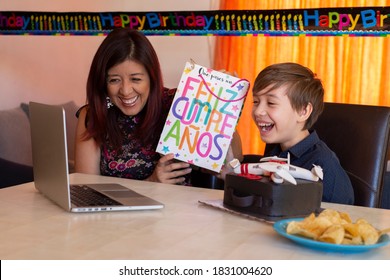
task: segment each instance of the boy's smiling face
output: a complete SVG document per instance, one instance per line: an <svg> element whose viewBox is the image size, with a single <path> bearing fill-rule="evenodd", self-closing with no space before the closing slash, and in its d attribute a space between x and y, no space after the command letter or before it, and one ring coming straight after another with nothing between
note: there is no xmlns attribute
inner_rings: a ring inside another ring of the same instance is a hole
<svg viewBox="0 0 390 280"><path fill-rule="evenodd" d="M252 117L260 132L261 138L264 142L269 144L274 143L279 143L283 151L295 145L309 135L309 130L303 130L304 124L311 112L311 104L299 112L293 109L289 98L286 92L288 85L284 85L278 88L268 90L273 87L272 85L259 92L253 92L253 100Z"/></svg>

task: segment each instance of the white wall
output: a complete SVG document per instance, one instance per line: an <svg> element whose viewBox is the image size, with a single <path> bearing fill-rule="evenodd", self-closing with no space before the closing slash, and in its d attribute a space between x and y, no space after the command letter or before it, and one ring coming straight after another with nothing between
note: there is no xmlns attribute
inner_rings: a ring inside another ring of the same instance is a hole
<svg viewBox="0 0 390 280"><path fill-rule="evenodd" d="M73 100L79 105L85 104L85 86L90 64L93 56L104 36L38 36L0 35L0 109L15 108L22 102L34 101L58 104ZM83 11L87 12L108 11L173 11L196 10L211 10L218 9L218 0L203 1L168 0L161 1L151 0L60 0L53 1L40 0L0 0L0 11L51 11L60 12ZM169 87L176 87L180 78L185 62L192 58L196 63L206 66L212 66L213 48L214 38L210 36L150 36L149 38L158 53L164 76L165 85Z"/></svg>

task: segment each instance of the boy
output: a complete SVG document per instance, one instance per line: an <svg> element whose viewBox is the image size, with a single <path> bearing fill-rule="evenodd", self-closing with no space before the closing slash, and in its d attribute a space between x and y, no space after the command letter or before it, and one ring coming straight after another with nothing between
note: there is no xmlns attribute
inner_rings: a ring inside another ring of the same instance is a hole
<svg viewBox="0 0 390 280"><path fill-rule="evenodd" d="M260 132L261 139L267 144L277 144L266 156L277 156L286 158L288 153L290 154L290 163L310 170L314 164L322 167L324 173L323 184L323 201L336 203L349 204L354 204L354 195L352 186L348 176L341 166L337 157L318 136L316 132L309 130L323 111L324 90L321 82L310 69L295 63L279 63L267 67L257 75L253 89L253 100L252 117Z"/></svg>

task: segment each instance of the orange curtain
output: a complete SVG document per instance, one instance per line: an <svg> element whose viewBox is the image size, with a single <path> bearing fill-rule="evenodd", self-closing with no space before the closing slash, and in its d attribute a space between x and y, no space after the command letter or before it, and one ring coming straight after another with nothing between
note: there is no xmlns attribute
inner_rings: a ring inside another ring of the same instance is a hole
<svg viewBox="0 0 390 280"><path fill-rule="evenodd" d="M238 76L247 78L252 84L258 73L265 67L271 64L281 62L296 62L311 68L323 82L325 89L325 102L331 102L390 106L390 37L319 37L299 36L277 37L247 36L222 36L216 38L216 44L214 64L214 69L225 69L233 73L237 72ZM220 10L239 10L254 9L258 10L279 9L293 9L339 7L390 6L390 1L358 1L312 0L302 1L273 1L221 0ZM243 145L243 153L248 154L263 154L265 145L261 140L259 133L251 117L252 97L249 93L237 129L241 136Z"/></svg>

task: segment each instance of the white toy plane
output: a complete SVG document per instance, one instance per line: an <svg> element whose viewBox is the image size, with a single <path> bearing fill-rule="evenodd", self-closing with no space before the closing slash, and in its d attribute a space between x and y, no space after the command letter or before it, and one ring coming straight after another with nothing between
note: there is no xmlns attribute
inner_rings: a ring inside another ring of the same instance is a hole
<svg viewBox="0 0 390 280"><path fill-rule="evenodd" d="M231 165L234 170L234 173L239 174L246 174L259 175L270 176L272 181L276 183L281 183L285 180L295 185L297 184L296 179L302 179L312 181L318 181L319 179L323 180L323 172L321 167L314 164L312 170L310 170L295 166L290 164L290 157L289 153L287 158L271 157L266 157L261 159L259 163L251 163L241 164L237 159L233 159L229 164Z"/></svg>

